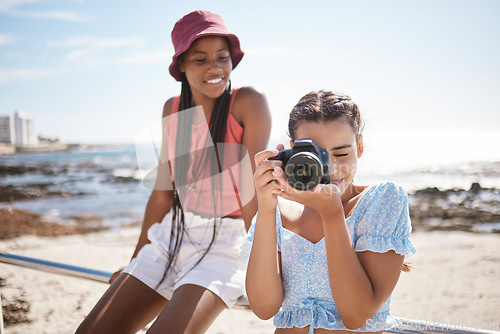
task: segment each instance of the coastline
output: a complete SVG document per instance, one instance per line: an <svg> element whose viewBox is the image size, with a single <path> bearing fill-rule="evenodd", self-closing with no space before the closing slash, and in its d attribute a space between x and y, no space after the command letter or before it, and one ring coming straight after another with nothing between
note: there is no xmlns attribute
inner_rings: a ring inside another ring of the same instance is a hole
<svg viewBox="0 0 500 334"><path fill-rule="evenodd" d="M66 152L71 152L73 151L99 149L105 147L125 146L129 146L132 144L95 144L73 143L62 143L57 142L53 143L44 143L39 145L33 146L17 146L10 144L4 143L0 143L0 156L6 156L18 154L32 154L43 153Z"/></svg>
<svg viewBox="0 0 500 334"><path fill-rule="evenodd" d="M0 208L27 210L41 215L46 219L53 222L74 224L74 217L92 215L101 219L104 225L113 226L130 223L142 219L143 211L150 193L149 182L144 183L142 176L154 169L156 159L150 150L142 151L133 146L103 145L79 145L79 149L61 153L31 154L22 154L0 157ZM414 230L458 230L491 233L500 231L500 162L496 161L429 169L417 169L386 174L383 170L368 177L363 183L374 184L382 181L393 181L408 191L408 202ZM447 178L455 181L448 183Z"/></svg>

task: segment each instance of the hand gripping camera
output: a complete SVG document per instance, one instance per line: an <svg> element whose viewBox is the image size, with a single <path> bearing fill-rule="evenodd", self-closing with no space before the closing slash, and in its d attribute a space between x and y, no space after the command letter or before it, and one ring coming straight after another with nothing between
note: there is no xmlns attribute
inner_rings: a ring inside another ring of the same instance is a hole
<svg viewBox="0 0 500 334"><path fill-rule="evenodd" d="M329 152L325 149L318 147L314 140L310 139L300 139L293 142L292 149L288 149L280 150L278 155L268 160L279 160L283 163L287 181L297 190L310 190L319 184L326 184L330 183Z"/></svg>

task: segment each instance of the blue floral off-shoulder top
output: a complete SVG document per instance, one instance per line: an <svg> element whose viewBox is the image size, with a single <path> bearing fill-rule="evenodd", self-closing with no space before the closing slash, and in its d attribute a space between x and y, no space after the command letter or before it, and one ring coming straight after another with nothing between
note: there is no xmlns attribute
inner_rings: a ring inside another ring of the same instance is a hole
<svg viewBox="0 0 500 334"><path fill-rule="evenodd" d="M332 330L349 330L344 326L332 296L330 287L324 238L318 242L314 243L282 227L280 213L278 209L276 215L277 221L278 249L281 253L282 269L282 276L285 294L282 306L274 318L274 325L278 328L304 327L309 326L312 334L315 328L322 328ZM401 255L410 256L416 251L409 239L411 228L407 198L407 193L399 186L391 182L387 182L372 186L364 190L352 213L346 220L353 244L356 252L369 251L383 253L392 250ZM367 321L367 325L354 331L369 332L386 330L397 325L397 321L390 313L390 297L373 318ZM249 231L249 242L253 240L254 224Z"/></svg>

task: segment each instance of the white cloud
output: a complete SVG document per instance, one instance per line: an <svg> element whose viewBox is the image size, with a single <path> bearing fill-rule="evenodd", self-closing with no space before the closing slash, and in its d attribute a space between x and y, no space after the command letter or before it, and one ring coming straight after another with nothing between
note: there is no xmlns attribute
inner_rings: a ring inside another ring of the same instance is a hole
<svg viewBox="0 0 500 334"><path fill-rule="evenodd" d="M145 43L145 41L139 38L134 36L125 38L100 38L85 36L78 37L69 38L63 41L48 41L49 46L62 47L68 48L77 47L92 47L104 49L108 48L125 47L142 47Z"/></svg>
<svg viewBox="0 0 500 334"><path fill-rule="evenodd" d="M61 41L56 41L52 40L47 43L48 46L67 49L71 50L64 58L65 61L70 62L79 62L89 66L95 66L103 62L97 56L109 50L121 48L139 48L145 45L145 41L142 39L134 36L123 38L100 38L85 36L81 36L79 37L74 37Z"/></svg>
<svg viewBox="0 0 500 334"><path fill-rule="evenodd" d="M0 34L0 45L7 45L12 43L15 39L12 35L6 34Z"/></svg>
<svg viewBox="0 0 500 334"><path fill-rule="evenodd" d="M20 5L38 2L38 0L0 0L0 11L8 11Z"/></svg>
<svg viewBox="0 0 500 334"><path fill-rule="evenodd" d="M142 53L124 57L118 60L118 64L130 65L134 65L148 63L153 63L164 62L169 63L174 52L170 51L155 51Z"/></svg>
<svg viewBox="0 0 500 334"><path fill-rule="evenodd" d="M123 38L100 38L85 36L67 38L66 40L52 40L47 42L47 46L67 50L68 52L63 59L67 63L59 67L48 69L14 69L0 68L0 84L30 80L71 72L85 68L98 67L105 63L110 63L110 59L102 55L107 51L119 49L122 55L121 48L141 48L146 42L142 39L134 36ZM170 53L162 52L141 54L131 57L125 57L118 61L113 54L113 63L126 64L167 60ZM0 45L8 43L15 38L7 34L0 34Z"/></svg>
<svg viewBox="0 0 500 334"><path fill-rule="evenodd" d="M34 79L55 74L62 71L59 69L4 69L0 68L0 84L4 84L14 82L27 80Z"/></svg>
<svg viewBox="0 0 500 334"><path fill-rule="evenodd" d="M74 22L84 22L89 21L89 18L74 12L60 11L39 11L35 12L19 11L11 11L11 15L15 16L19 16L35 18L50 19L60 20Z"/></svg>
<svg viewBox="0 0 500 334"><path fill-rule="evenodd" d="M38 2L38 0L0 0L0 11L10 16L25 17L47 19L51 19L67 21L76 22L82 22L89 21L89 18L77 13L69 11L59 11L55 10L49 11L33 11L19 10L18 7L24 5Z"/></svg>
<svg viewBox="0 0 500 334"><path fill-rule="evenodd" d="M306 49L298 49L300 48L293 49L283 46L276 45L274 46L265 46L245 48L245 53L254 57L286 57L290 58L295 57L307 57L313 56L318 53L316 50Z"/></svg>

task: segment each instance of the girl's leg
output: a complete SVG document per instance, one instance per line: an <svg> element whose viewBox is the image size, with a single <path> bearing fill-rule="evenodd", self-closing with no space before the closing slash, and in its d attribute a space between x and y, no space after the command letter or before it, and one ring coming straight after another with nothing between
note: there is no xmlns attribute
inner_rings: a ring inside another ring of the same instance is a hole
<svg viewBox="0 0 500 334"><path fill-rule="evenodd" d="M93 333L91 334L134 333L143 328L160 313L163 308L167 305L168 301L160 295L133 276L126 274L121 274L113 283L105 293L82 323L77 330L76 334Z"/></svg>
<svg viewBox="0 0 500 334"><path fill-rule="evenodd" d="M172 334L183 333L187 334L204 333L221 312L227 307L217 295L203 287L191 284L187 284L179 287L174 293L171 300L148 331L148 334L160 334L168 333Z"/></svg>

